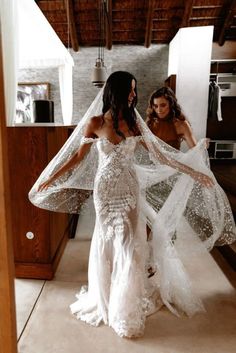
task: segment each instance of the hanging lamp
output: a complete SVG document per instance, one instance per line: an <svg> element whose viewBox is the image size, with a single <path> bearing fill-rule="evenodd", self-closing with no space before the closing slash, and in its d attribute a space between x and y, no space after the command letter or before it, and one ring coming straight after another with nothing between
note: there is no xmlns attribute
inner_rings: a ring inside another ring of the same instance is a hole
<svg viewBox="0 0 236 353"><path fill-rule="evenodd" d="M106 0L100 0L99 13L99 34L100 34L98 50L98 56L96 60L95 65L92 72L91 79L91 80L94 85L95 86L99 88L103 86L106 80L107 76L107 71L104 62L104 57L105 37L105 18L106 4Z"/></svg>

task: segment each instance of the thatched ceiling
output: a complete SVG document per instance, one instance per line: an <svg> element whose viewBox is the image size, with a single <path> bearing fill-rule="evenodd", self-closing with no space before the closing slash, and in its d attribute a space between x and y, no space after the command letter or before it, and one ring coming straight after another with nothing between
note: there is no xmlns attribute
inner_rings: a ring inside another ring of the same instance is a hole
<svg viewBox="0 0 236 353"><path fill-rule="evenodd" d="M100 42L101 34L99 22L99 9L103 1L106 7L105 19L104 23L105 31L104 38L107 48L111 50L112 44L139 44L148 47L153 43L169 43L179 29L188 26L199 26L214 25L214 41L222 45L228 40L236 41L236 0L122 0L35 0L42 11L64 44L71 47L77 51L80 46L98 46Z"/></svg>

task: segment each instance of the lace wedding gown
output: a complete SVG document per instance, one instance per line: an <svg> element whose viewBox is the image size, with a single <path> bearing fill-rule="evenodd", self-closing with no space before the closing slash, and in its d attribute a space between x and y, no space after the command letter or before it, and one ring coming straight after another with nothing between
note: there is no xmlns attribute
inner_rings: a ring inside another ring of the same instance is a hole
<svg viewBox="0 0 236 353"><path fill-rule="evenodd" d="M140 212L140 190L133 162L135 146L140 137L129 137L115 145L105 138L83 138L82 143L96 143L99 156L99 163L94 186L94 202L96 213L96 222L90 250L88 280L88 288L83 287L78 295L78 299L71 307L72 312L80 319L96 326L102 321L110 326L121 336L142 336L144 329L146 316L159 308L161 304L158 291L147 277L145 266L148 253L145 231L146 223Z"/></svg>

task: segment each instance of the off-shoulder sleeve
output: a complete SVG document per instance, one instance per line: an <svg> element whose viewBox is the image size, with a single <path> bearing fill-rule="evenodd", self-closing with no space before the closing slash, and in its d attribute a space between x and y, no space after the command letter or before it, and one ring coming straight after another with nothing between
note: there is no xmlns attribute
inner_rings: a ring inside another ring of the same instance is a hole
<svg viewBox="0 0 236 353"><path fill-rule="evenodd" d="M98 139L99 138L91 138L82 136L81 141L81 146L83 144L87 144L96 142Z"/></svg>
<svg viewBox="0 0 236 353"><path fill-rule="evenodd" d="M138 142L143 141L143 136L141 135L137 135L139 136L135 136L135 138Z"/></svg>

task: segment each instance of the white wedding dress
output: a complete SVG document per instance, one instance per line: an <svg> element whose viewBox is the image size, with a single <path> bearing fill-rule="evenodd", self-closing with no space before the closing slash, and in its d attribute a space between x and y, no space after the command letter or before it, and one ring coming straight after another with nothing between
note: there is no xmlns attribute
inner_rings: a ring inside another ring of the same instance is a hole
<svg viewBox="0 0 236 353"><path fill-rule="evenodd" d="M141 336L144 331L146 316L162 306L158 290L147 277L146 265L148 256L146 236L146 221L140 213L140 189L133 162L135 146L140 137L129 137L115 145L105 138L84 138L82 143L96 143L99 155L99 163L94 186L94 202L96 213L96 221L91 246L89 261L88 288L83 287L78 295L78 299L71 307L72 312L80 319L92 325L97 325L102 321L112 327L120 336L133 337Z"/></svg>

